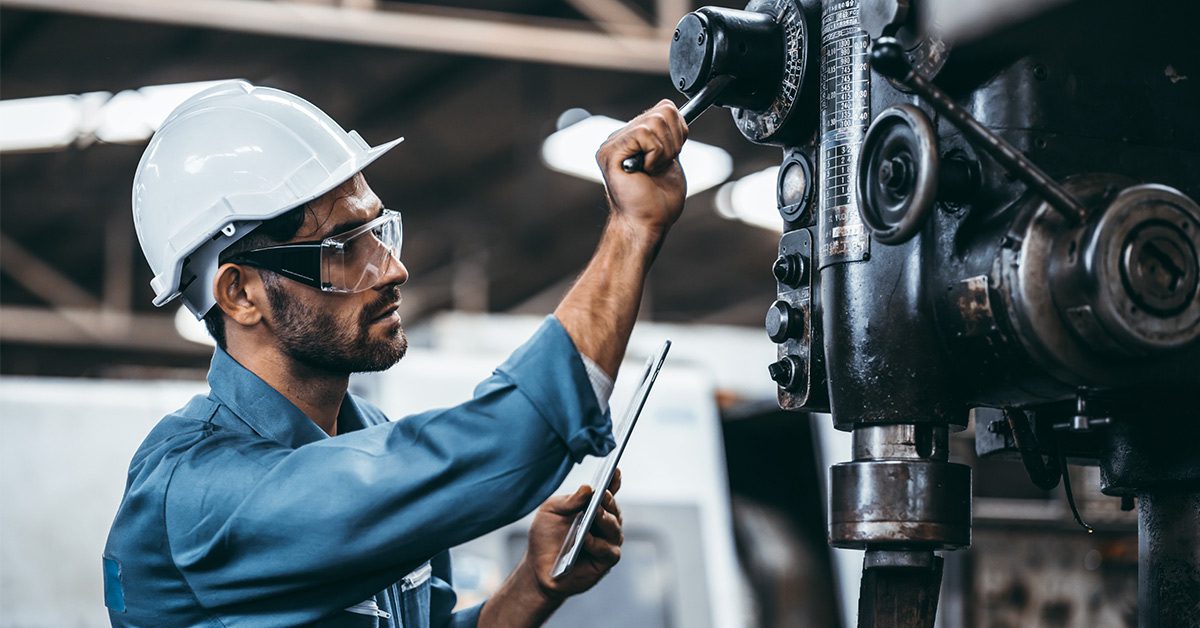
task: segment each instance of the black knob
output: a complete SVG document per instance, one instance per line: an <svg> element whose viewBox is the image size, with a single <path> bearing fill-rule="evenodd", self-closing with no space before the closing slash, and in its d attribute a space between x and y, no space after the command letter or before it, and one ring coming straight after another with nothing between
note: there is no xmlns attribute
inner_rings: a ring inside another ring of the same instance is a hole
<svg viewBox="0 0 1200 628"><path fill-rule="evenodd" d="M771 379L779 386L786 389L792 389L795 385L802 370L800 363L795 357L787 356L778 361L769 365L768 370Z"/></svg>
<svg viewBox="0 0 1200 628"><path fill-rule="evenodd" d="M669 63L672 82L679 91L692 97L716 76L728 74L737 80L719 96L716 105L744 108L756 111L768 108L779 90L784 71L784 35L781 25L768 13L712 7L704 7L683 17L677 26L676 36L671 44Z"/></svg>
<svg viewBox="0 0 1200 628"><path fill-rule="evenodd" d="M785 301L777 300L768 310L765 320L765 325L769 338L776 343L782 343L791 338L800 338L803 334L803 321L799 312Z"/></svg>
<svg viewBox="0 0 1200 628"><path fill-rule="evenodd" d="M773 275L779 282L794 288L799 287L806 278L808 270L808 260L801 254L789 254L778 257L773 266Z"/></svg>

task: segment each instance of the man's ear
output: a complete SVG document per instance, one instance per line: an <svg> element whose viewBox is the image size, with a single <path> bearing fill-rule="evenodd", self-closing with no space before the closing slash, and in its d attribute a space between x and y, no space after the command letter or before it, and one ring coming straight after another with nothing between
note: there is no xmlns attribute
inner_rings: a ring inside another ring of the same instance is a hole
<svg viewBox="0 0 1200 628"><path fill-rule="evenodd" d="M254 268L230 263L219 266L214 282L214 296L216 303L226 315L239 325L249 327L261 322L264 317L267 300L266 292L260 275Z"/></svg>

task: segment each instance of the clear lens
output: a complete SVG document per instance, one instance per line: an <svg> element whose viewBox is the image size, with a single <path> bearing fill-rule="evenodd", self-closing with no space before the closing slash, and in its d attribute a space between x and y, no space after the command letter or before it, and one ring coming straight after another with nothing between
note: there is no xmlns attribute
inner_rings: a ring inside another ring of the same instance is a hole
<svg viewBox="0 0 1200 628"><path fill-rule="evenodd" d="M322 289L326 291L352 293L374 288L383 276L390 272L393 264L399 264L402 241L402 224L399 212L385 209L382 216L349 232L328 238L323 243L321 254Z"/></svg>

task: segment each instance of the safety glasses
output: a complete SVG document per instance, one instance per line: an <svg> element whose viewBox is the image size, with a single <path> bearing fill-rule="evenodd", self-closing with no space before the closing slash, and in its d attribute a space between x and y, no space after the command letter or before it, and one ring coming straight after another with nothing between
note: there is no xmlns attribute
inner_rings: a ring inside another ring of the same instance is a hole
<svg viewBox="0 0 1200 628"><path fill-rule="evenodd" d="M225 261L229 263L245 264L269 270L327 292L354 293L374 288L394 263L399 263L402 241L402 226L400 212L384 208L381 216L349 231L319 240L260 248L240 253Z"/></svg>

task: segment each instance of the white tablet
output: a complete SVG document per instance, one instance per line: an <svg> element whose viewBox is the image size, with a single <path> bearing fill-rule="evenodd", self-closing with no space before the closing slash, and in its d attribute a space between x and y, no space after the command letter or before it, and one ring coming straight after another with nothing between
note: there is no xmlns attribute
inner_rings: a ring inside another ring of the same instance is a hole
<svg viewBox="0 0 1200 628"><path fill-rule="evenodd" d="M574 565L583 546L585 537L596 517L604 494L612 480L619 461L660 369L671 345L671 340L666 340L660 350L648 358L642 373L640 382L621 420L613 428L616 446L603 460L591 484L593 493L585 510L577 515L568 531L555 563L552 577L557 578L569 571Z"/></svg>

